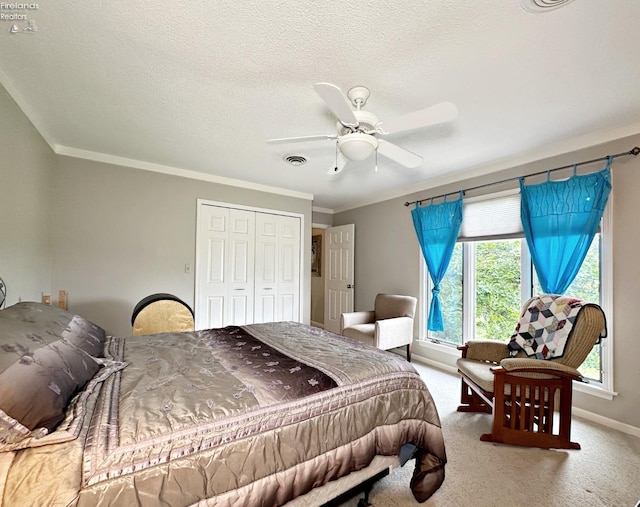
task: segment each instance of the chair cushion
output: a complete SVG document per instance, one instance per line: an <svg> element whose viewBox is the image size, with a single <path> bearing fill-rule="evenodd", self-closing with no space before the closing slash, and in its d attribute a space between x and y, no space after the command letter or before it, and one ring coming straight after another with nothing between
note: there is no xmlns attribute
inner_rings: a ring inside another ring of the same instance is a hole
<svg viewBox="0 0 640 507"><path fill-rule="evenodd" d="M459 358L456 363L459 371L465 374L472 381L484 390L493 393L494 391L494 375L490 368L498 366L494 363L479 361L463 358Z"/></svg>
<svg viewBox="0 0 640 507"><path fill-rule="evenodd" d="M500 366L494 363L472 360L464 358L457 359L457 366L460 372L464 373L469 379L485 391L493 394L495 390L494 380L495 376L491 369ZM522 373L514 375L525 378L540 379L549 379L554 377L548 375L535 373ZM512 387L510 383L506 383L504 390L505 396L510 396ZM516 396L520 396L520 386L516 387ZM548 391L545 390L544 395L545 402L548 400ZM529 387L526 387L525 395L529 398ZM508 358L506 361L515 361ZM559 395L559 390L556 394Z"/></svg>
<svg viewBox="0 0 640 507"><path fill-rule="evenodd" d="M359 324L346 328L342 331L342 335L349 338L354 339L369 345L375 346L375 323L369 323L367 324Z"/></svg>

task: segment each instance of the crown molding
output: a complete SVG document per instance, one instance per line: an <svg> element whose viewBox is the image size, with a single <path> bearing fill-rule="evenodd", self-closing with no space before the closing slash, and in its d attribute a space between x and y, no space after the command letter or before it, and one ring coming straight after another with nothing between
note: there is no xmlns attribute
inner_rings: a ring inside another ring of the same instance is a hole
<svg viewBox="0 0 640 507"><path fill-rule="evenodd" d="M312 207L312 211L320 213L329 214L334 214L334 210L327 208L325 208L314 206Z"/></svg>
<svg viewBox="0 0 640 507"><path fill-rule="evenodd" d="M308 200L313 200L314 195L306 193L236 179L218 176L149 162L140 160L122 157L60 145L54 145L53 149L56 154L126 167L193 179L242 188Z"/></svg>

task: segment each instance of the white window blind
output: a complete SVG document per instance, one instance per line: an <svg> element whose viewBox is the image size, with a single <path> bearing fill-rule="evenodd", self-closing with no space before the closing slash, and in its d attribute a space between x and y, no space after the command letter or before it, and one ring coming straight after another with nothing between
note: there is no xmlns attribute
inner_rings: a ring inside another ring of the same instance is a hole
<svg viewBox="0 0 640 507"><path fill-rule="evenodd" d="M520 193L508 192L510 193L499 195L494 194L490 197L465 199L463 207L463 218L458 241L478 241L496 239L520 238L524 236L520 215Z"/></svg>

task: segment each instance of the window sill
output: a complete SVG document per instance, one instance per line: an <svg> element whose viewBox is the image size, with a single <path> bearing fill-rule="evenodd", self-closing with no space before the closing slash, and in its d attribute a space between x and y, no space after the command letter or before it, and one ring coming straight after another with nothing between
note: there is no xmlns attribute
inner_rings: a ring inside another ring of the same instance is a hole
<svg viewBox="0 0 640 507"><path fill-rule="evenodd" d="M611 401L614 397L618 395L617 392L608 390L601 386L589 383L578 382L576 381L573 385L575 391L594 396Z"/></svg>

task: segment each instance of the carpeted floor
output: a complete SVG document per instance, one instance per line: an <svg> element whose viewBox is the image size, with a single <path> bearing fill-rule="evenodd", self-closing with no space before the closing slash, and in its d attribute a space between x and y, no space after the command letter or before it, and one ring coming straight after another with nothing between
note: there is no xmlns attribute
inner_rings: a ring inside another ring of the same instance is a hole
<svg viewBox="0 0 640 507"><path fill-rule="evenodd" d="M456 409L459 399L459 379L455 376L414 362L414 364L429 387L438 407L444 433L448 459L445 481L439 490L423 505L427 507L492 507L496 506L577 507L601 506L612 507L634 507L640 499L640 439L575 417L572 426L572 440L581 443L582 450L548 450L479 442L479 436L490 430L491 416L486 414L457 413ZM405 467L396 470L375 485L369 499L374 507L401 507L418 505L408 488L415 461L409 461ZM361 494L344 503L341 507L356 507Z"/></svg>

